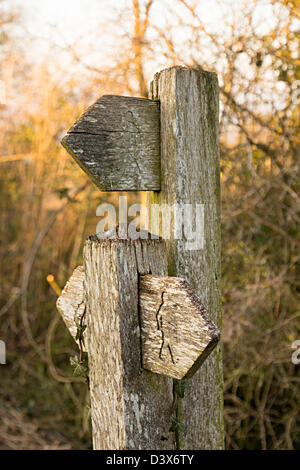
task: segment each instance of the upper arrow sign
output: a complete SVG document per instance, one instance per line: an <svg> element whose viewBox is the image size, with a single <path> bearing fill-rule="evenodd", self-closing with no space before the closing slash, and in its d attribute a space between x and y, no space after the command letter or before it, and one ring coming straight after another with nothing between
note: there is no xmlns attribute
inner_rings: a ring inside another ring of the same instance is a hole
<svg viewBox="0 0 300 470"><path fill-rule="evenodd" d="M89 108L74 124L63 139L62 144L65 148L98 187L103 191L160 190L160 118L159 101L121 96L105 95Z"/></svg>

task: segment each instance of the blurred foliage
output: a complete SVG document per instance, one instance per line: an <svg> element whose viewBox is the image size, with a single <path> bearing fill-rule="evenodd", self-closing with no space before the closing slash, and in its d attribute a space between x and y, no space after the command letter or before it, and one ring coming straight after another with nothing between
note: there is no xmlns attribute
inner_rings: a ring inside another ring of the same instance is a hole
<svg viewBox="0 0 300 470"><path fill-rule="evenodd" d="M2 14L0 24L0 79L5 80L8 96L18 96L18 104L0 110L4 117L0 122L0 194L1 281L0 292L0 336L7 342L8 364L1 369L0 412L0 448L91 448L88 390L84 378L72 374L69 357L77 357L78 350L55 309L56 295L46 281L47 274L53 273L59 286L63 286L75 267L82 262L82 248L85 237L96 231L95 209L102 200L114 200L115 194L103 194L96 190L58 143L65 131L98 94L111 93L145 95L150 74L146 65L159 56L165 67L177 63L217 71L220 82L221 111L220 128L222 197L224 355L226 447L230 449L300 449L300 418L299 367L291 362L291 342L300 338L299 317L299 244L300 199L299 194L299 135L300 63L299 58L300 6L298 1L272 1L273 22L266 33L254 20L258 1L242 2L224 24L224 31L211 33L202 20L195 1L176 0L173 11L165 10L165 18L174 18L161 30L150 15L155 3L134 0L129 14L133 24L131 35L125 28L117 41L124 41L123 56L115 55L113 65L100 69L88 67L73 79L66 78L61 64L56 62L53 54L50 67L47 62L31 68L16 50L11 25L20 20L14 12ZM82 60L70 49L74 67ZM187 36L177 35L183 26Z"/></svg>

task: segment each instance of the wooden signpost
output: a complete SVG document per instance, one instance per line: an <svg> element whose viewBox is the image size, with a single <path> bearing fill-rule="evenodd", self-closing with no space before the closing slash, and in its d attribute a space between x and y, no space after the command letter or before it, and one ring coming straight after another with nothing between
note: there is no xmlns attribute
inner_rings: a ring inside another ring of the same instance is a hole
<svg viewBox="0 0 300 470"><path fill-rule="evenodd" d="M223 449L222 392L222 370L221 351L218 343L221 326L220 291L220 205L218 127L218 87L216 75L191 68L173 67L157 74L152 84L152 100L107 95L101 98L83 114L63 139L64 146L81 167L103 191L149 190L149 203L204 205L204 243L202 248L188 250L184 239L154 240L150 236L135 240L117 234L112 238L102 239L95 235L88 238L84 249L84 266L76 269L57 302L58 309L71 333L76 339L76 324L84 313L86 322L85 345L88 353L94 449ZM185 380L185 398L179 390L181 378Z"/></svg>

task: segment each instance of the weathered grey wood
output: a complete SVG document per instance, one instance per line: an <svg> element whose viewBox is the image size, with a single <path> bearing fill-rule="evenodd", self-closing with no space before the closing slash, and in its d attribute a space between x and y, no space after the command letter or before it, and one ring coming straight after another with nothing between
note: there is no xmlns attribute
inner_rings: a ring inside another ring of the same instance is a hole
<svg viewBox="0 0 300 470"><path fill-rule="evenodd" d="M100 240L94 235L86 242L84 250L84 261L86 274L87 316L86 342L88 350L93 437L94 449L174 449L174 436L169 431L173 400L172 379L146 371L141 366L141 344L138 308L138 292L139 276L151 273L158 275L166 275L165 244L159 240L128 240L114 239Z"/></svg>
<svg viewBox="0 0 300 470"><path fill-rule="evenodd" d="M153 372L166 375L178 379L189 378L195 373L217 344L220 335L219 331L210 318L206 310L184 279L173 277L166 277L148 275L140 277L139 292L139 298L141 325L142 349L142 362L144 368Z"/></svg>
<svg viewBox="0 0 300 470"><path fill-rule="evenodd" d="M190 285L210 314L213 321L221 329L220 258L220 181L218 135L218 84L216 75L196 69L180 67L176 67L162 71L155 76L152 86L152 98L160 99L161 111L161 165L162 173L161 192L151 194L150 202L172 204L179 203L204 204L204 230L205 244L202 250L185 250L185 240L172 239L167 241L168 275L183 277ZM223 398L222 391L223 381L221 347L218 346L188 383L182 405L183 421L185 428L182 449L222 449L224 440L223 417Z"/></svg>
<svg viewBox="0 0 300 470"><path fill-rule="evenodd" d="M89 108L70 129L61 142L64 147L98 187L103 191L160 190L160 141L159 102L145 99L120 96L105 95Z"/></svg>
<svg viewBox="0 0 300 470"><path fill-rule="evenodd" d="M76 318L79 322L85 310L85 303L84 280L85 275L83 266L78 266L73 272L73 274L67 282L61 294L58 298L56 303L57 309L61 315L70 333L78 344L76 339L77 329ZM84 352L85 350L85 345L81 345Z"/></svg>

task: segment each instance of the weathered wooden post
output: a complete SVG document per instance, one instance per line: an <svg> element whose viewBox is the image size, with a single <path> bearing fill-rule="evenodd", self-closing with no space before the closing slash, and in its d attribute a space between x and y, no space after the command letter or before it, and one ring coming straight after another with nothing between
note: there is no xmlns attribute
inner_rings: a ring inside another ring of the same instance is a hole
<svg viewBox="0 0 300 470"><path fill-rule="evenodd" d="M204 243L190 249L183 229L183 238L173 236L170 240L154 239L144 233L140 239L129 239L121 226L110 239L95 235L88 238L84 249L84 267L77 268L58 301L58 307L71 333L76 336L75 321L86 321L85 345L88 352L94 449L101 449L218 449L223 448L222 393L222 371L221 352L218 347L210 354L218 342L221 323L220 300L220 208L218 132L218 86L215 74L182 67L173 67L156 75L152 87L152 100L113 96L102 97L77 121L63 140L63 145L102 190L142 190L151 191L149 202L184 208L184 204L204 209ZM186 380L185 395L182 400L184 386L180 379Z"/></svg>
<svg viewBox="0 0 300 470"><path fill-rule="evenodd" d="M204 249L194 250L185 250L185 240L173 238L167 241L168 275L183 277L191 286L199 297L217 326L221 331L221 244L220 221L220 176L218 135L219 125L219 106L218 83L216 74L192 68L174 67L156 74L152 86L152 99L160 100L161 124L161 191L152 194L150 202L170 205L177 204L182 205L191 203L194 208L198 204L204 204ZM224 441L223 416L223 379L221 346L218 346L188 384L182 404L182 419L186 431L182 437L184 449L223 449Z"/></svg>

